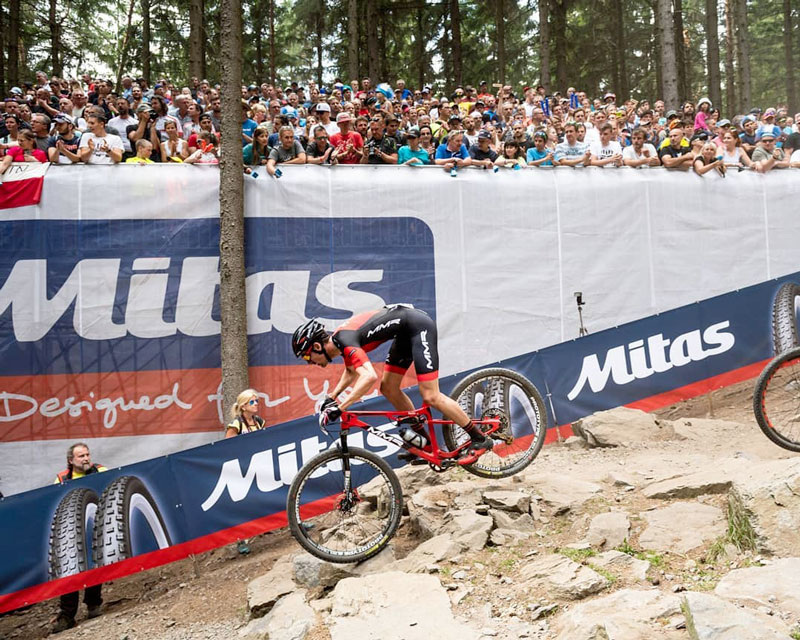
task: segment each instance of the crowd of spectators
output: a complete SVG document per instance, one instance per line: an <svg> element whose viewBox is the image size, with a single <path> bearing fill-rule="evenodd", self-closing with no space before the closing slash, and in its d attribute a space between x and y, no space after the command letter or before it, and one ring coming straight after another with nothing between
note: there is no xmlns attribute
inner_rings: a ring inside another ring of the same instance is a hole
<svg viewBox="0 0 800 640"><path fill-rule="evenodd" d="M666 110L663 100L620 100L611 92L593 99L573 89L548 95L542 86L525 87L517 94L507 85L465 85L446 96L426 86L411 90L403 80L373 86L367 78L347 84L338 80L327 87L294 83L282 88L265 83L241 87L242 122L240 134L245 171L257 177L260 166L270 176L281 177L280 164L363 164L438 165L453 174L467 165L486 169L560 166L692 169L699 175L723 175L731 169L765 172L777 168L800 167L800 113L791 116L784 107L752 108L748 113L724 115L708 98L684 102L678 110ZM68 81L38 72L34 83L12 88L4 101L0 134L0 174L12 162L48 162L63 164L163 163L218 164L221 111L219 86L193 77L188 87L179 88L163 78L151 88L143 78L123 77L119 93L111 80L94 80L88 76Z"/></svg>

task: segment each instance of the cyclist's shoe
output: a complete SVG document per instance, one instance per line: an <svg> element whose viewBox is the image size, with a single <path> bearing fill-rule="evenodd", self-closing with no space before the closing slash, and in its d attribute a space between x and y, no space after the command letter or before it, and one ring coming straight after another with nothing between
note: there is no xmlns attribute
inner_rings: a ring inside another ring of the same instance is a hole
<svg viewBox="0 0 800 640"><path fill-rule="evenodd" d="M469 434L471 441L466 450L471 453L482 450L487 451L492 449L494 444L493 440L488 437L477 431Z"/></svg>
<svg viewBox="0 0 800 640"><path fill-rule="evenodd" d="M88 619L92 619L98 617L102 615L102 604L98 604L100 605L88 606L88 610L87 617Z"/></svg>

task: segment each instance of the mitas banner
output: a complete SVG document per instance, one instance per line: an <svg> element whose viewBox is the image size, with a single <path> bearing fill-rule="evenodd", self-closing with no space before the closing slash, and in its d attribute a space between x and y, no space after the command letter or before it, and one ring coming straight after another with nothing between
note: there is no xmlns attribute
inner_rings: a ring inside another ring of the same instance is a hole
<svg viewBox="0 0 800 640"><path fill-rule="evenodd" d="M0 529L0 548L6 549L0 569L0 612L166 563L272 529L285 526L287 489L300 467L318 453L335 445L336 438L321 433L314 415L259 431L100 473L12 496L0 501L0 521L15 524ZM784 284L800 281L800 273L785 277L492 364L514 370L532 382L546 400L550 440L569 435L569 423L592 412L622 405L651 409L756 376L773 351L772 322L776 294ZM370 433L359 431L351 435L352 445L366 448L398 467L397 446ZM442 389L449 394L466 372L441 378ZM356 408L389 409L383 398L372 398ZM523 415L514 405L516 394L509 394L511 415ZM397 429L394 424L375 424L381 431ZM408 391L415 404L421 402L415 388ZM95 451L95 460L110 464Z"/></svg>

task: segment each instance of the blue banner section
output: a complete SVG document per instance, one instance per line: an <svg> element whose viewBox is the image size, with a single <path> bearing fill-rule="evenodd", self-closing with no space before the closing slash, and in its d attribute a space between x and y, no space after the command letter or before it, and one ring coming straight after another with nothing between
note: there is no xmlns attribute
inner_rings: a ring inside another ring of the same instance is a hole
<svg viewBox="0 0 800 640"><path fill-rule="evenodd" d="M74 374L104 372L218 368L219 364L219 221L214 219L170 220L149 219L106 221L34 221L4 222L0 243L0 357L4 364L3 375ZM290 334L306 318L321 316L336 325L359 310L393 302L409 302L436 317L433 236L427 225L416 218L247 218L245 224L247 244L246 266L249 308L242 301L242 311L250 318L250 366L283 365L291 363Z"/></svg>
<svg viewBox="0 0 800 640"><path fill-rule="evenodd" d="M7 550L0 571L0 594L5 595L46 582L53 577L51 526L70 492L83 487L91 490L91 499L102 509L103 491L111 488L138 498L129 502L135 506L124 513L124 535L134 555L210 536L215 532L284 511L288 486L300 466L331 443L317 428L316 418L308 417L261 431L98 474L64 485L52 486L6 498L0 505L0 520L11 525L0 530L0 547ZM771 356L771 319L774 294L783 282L797 279L800 274L793 275L744 289L499 363L524 375L538 387L552 413L549 426L568 423L593 412L631 403L752 365ZM365 446L397 466L395 446L365 432L353 434L353 444ZM464 374L441 379L442 390L450 392ZM366 402L364 408L389 409L382 397ZM164 536L152 523L163 522ZM101 549L97 558L114 557ZM412 400L417 404L420 398L412 391ZM75 517L92 516L82 512Z"/></svg>

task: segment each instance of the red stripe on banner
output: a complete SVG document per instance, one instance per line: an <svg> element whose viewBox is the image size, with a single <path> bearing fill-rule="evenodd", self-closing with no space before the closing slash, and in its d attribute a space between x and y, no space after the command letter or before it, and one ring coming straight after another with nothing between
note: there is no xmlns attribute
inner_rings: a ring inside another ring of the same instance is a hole
<svg viewBox="0 0 800 640"><path fill-rule="evenodd" d="M177 561L195 554L203 553L236 541L287 526L286 511L279 513L257 519L226 529L160 550L144 554L103 567L95 568L77 575L54 580L8 594L0 596L0 613L2 613L88 587Z"/></svg>
<svg viewBox="0 0 800 640"><path fill-rule="evenodd" d="M206 432L220 430L230 419L227 408L222 406L219 369L194 369L25 376L0 376L0 442L62 439L79 440L98 437L133 436ZM270 426L313 414L316 402L333 389L344 367L338 365L321 368L302 364L270 367L251 367L250 372L251 385L263 395L259 413ZM414 385L416 381L413 371L403 379L403 386ZM383 363L374 365L380 376Z"/></svg>
<svg viewBox="0 0 800 640"><path fill-rule="evenodd" d="M678 402L699 396L712 391L750 379L756 378L771 359L767 359L719 375L710 377L670 391L655 395L624 405L629 408L639 409L643 411L650 412ZM549 429L545 440L545 444L561 441L573 435L572 425L568 423Z"/></svg>
<svg viewBox="0 0 800 640"><path fill-rule="evenodd" d="M6 181L0 184L0 209L5 209L14 208L38 204L40 201L43 187L44 177L37 177L22 180L12 181Z"/></svg>

